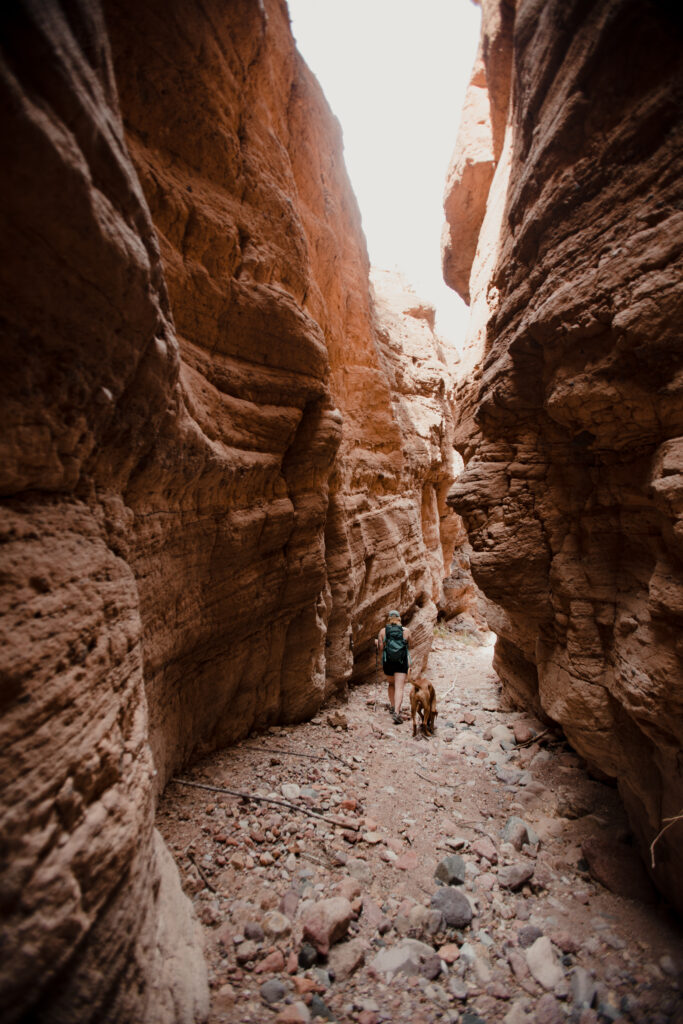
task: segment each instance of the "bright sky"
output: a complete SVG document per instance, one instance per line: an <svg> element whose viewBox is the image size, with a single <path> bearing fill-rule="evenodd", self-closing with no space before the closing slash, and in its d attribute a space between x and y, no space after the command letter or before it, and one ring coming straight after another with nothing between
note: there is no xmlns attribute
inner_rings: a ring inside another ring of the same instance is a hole
<svg viewBox="0 0 683 1024"><path fill-rule="evenodd" d="M320 82L329 104L342 125L347 169L359 203L371 261L376 267L401 269L418 294L437 307L437 327L447 339L460 347L464 338L468 309L458 296L443 283L440 262L440 237L443 220L442 198L447 169L456 138L464 96L478 42L480 9L468 0L289 0L292 28L300 52Z"/></svg>

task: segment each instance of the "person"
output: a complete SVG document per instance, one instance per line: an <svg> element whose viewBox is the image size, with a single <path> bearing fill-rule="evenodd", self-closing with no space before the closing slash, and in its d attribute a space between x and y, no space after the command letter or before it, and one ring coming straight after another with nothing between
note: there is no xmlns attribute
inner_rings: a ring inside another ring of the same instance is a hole
<svg viewBox="0 0 683 1024"><path fill-rule="evenodd" d="M409 646L410 642L410 631L402 626L399 612L395 610L390 610L387 623L380 631L376 645L382 658L382 664L385 675L389 677L388 688L389 709L395 724L403 724L400 712L406 680L410 664Z"/></svg>

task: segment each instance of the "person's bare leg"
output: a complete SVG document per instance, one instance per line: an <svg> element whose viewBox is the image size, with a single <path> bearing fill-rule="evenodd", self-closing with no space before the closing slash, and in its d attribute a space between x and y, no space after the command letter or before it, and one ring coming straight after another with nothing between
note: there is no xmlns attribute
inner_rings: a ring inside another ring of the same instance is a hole
<svg viewBox="0 0 683 1024"><path fill-rule="evenodd" d="M394 678L395 689L396 695L396 699L393 705L397 713L400 713L403 697L404 689L407 677L407 673L395 673Z"/></svg>
<svg viewBox="0 0 683 1024"><path fill-rule="evenodd" d="M391 677L388 683L388 699L390 707L393 708L394 706L394 677Z"/></svg>

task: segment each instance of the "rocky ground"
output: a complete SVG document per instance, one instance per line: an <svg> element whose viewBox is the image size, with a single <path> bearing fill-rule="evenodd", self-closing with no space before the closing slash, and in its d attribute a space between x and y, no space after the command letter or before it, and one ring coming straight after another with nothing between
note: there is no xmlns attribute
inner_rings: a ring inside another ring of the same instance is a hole
<svg viewBox="0 0 683 1024"><path fill-rule="evenodd" d="M504 705L491 662L492 647L470 630L437 630L427 673L436 688L439 712L435 737L413 739L406 694L402 726L391 723L383 684L354 689L347 704L330 707L304 726L276 728L203 761L182 777L190 782L265 797L274 802L248 802L237 796L171 782L159 807L158 826L172 848L205 929L213 997L211 1023L328 1020L374 1024L384 1021L538 1024L625 1022L660 1024L683 1021L683 933L654 893L629 843L628 828L614 788L593 779L560 735Z"/></svg>

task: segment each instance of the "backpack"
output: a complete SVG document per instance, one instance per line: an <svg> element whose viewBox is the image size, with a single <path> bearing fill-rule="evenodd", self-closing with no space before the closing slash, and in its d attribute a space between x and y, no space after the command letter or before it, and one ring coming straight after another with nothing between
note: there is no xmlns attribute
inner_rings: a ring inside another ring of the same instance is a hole
<svg viewBox="0 0 683 1024"><path fill-rule="evenodd" d="M404 638L402 626L397 624L386 624L385 631L385 639L383 653L383 664L387 661L394 663L401 663L407 656L407 644Z"/></svg>

